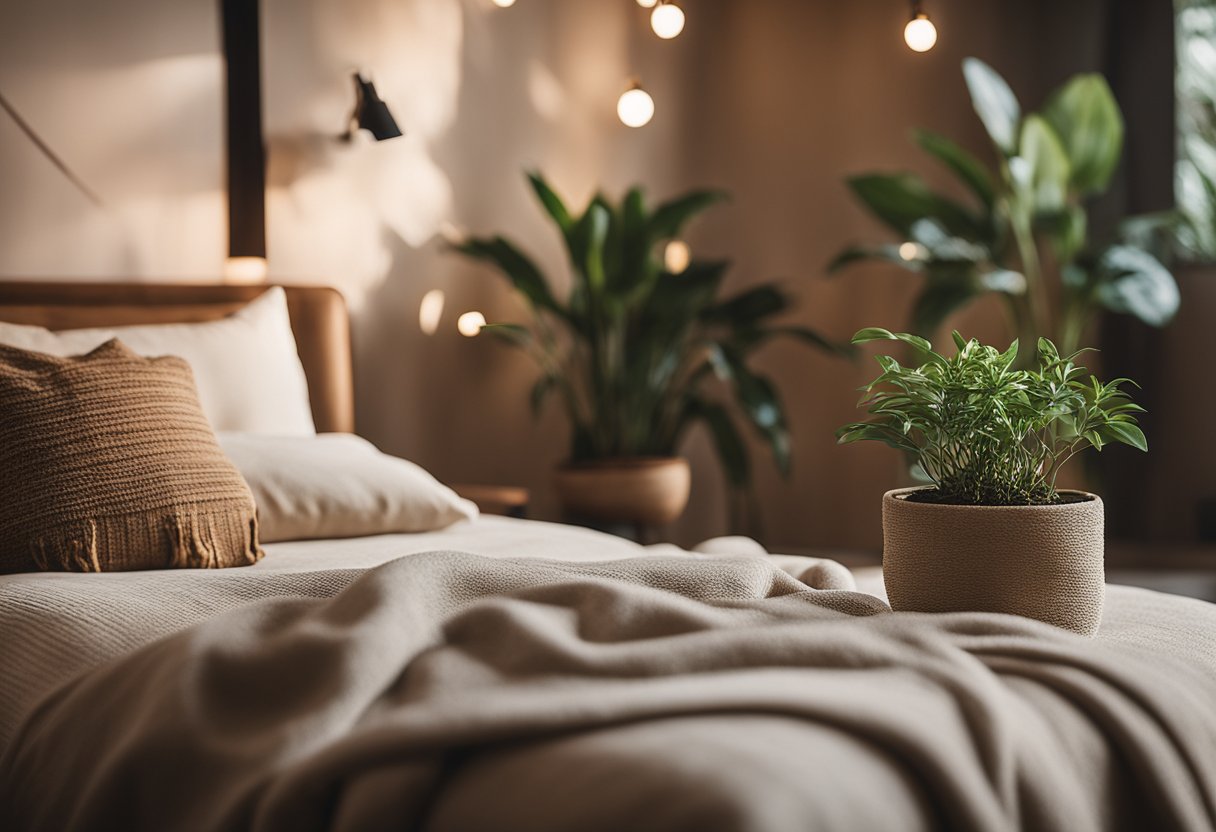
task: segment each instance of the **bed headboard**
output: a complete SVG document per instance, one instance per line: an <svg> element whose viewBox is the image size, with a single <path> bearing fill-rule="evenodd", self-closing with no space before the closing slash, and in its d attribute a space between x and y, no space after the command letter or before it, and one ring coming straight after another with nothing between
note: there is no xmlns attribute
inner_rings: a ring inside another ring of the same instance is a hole
<svg viewBox="0 0 1216 832"><path fill-rule="evenodd" d="M95 327L214 320L232 313L268 289L268 285L219 285L0 281L0 320L40 326L55 330ZM349 322L345 301L336 290L325 287L284 286L294 335L307 378L313 416L318 431L354 432L353 374Z"/></svg>

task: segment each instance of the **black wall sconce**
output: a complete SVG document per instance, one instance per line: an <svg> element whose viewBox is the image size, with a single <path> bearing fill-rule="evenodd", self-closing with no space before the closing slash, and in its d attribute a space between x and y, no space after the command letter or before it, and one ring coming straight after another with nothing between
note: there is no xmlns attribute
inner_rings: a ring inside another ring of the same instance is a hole
<svg viewBox="0 0 1216 832"><path fill-rule="evenodd" d="M353 78L356 90L356 104L349 121L348 129L344 138L350 141L358 130L367 130L378 141L399 137L402 133L385 102L379 97L372 81L363 77L361 73L354 73Z"/></svg>

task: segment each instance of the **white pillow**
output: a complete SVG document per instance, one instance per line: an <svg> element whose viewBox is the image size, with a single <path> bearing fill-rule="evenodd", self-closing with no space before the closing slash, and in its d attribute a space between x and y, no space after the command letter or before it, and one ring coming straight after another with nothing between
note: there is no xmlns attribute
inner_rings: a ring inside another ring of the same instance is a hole
<svg viewBox="0 0 1216 832"><path fill-rule="evenodd" d="M458 521L478 517L477 507L437 481L419 465L383 454L369 442L352 434L330 433L307 438L258 436L228 433L219 435L220 444L250 486L258 508L260 541L265 542L326 538L356 537L401 532L409 533L438 530Z"/></svg>
<svg viewBox="0 0 1216 832"><path fill-rule="evenodd" d="M61 357L85 354L115 336L137 353L145 357L172 355L184 358L192 368L201 404L214 430L297 436L315 436L306 379L291 329L285 291L274 286L234 314L219 320L200 323L163 324L70 330L55 332L39 327L0 322L0 343Z"/></svg>

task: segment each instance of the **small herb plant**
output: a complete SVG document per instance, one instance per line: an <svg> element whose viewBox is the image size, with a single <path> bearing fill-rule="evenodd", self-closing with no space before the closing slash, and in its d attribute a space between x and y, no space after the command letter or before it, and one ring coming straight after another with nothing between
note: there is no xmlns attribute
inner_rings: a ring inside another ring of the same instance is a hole
<svg viewBox="0 0 1216 832"><path fill-rule="evenodd" d="M921 367L905 367L888 354L875 356L883 372L867 386L861 403L872 417L868 421L846 425L836 433L840 444L873 439L909 453L937 489L924 492L918 499L961 505L1036 505L1062 502L1055 488L1060 469L1079 451L1121 442L1147 452L1147 441L1133 414L1144 411L1119 388L1131 381L1121 378L1104 384L1075 362L1076 354L1062 357L1047 338L1038 339L1037 368L1015 369L1019 343L1015 340L1005 352L953 334L958 353L951 359L933 351L931 343L918 336L875 328L861 329L852 339L855 344L883 339L907 343L927 357Z"/></svg>

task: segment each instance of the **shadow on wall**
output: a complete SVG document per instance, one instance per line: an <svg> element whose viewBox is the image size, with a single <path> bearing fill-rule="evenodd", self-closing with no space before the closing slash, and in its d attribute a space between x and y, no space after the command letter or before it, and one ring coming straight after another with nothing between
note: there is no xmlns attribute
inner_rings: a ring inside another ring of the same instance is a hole
<svg viewBox="0 0 1216 832"><path fill-rule="evenodd" d="M6 4L0 34L0 89L29 123L105 203L99 209L63 177L4 113L0 118L0 274L27 277L212 277L221 271L226 241L222 146L222 73L216 4L208 0L169 4L145 0L100 4L86 0L46 0L36 3Z"/></svg>
<svg viewBox="0 0 1216 832"><path fill-rule="evenodd" d="M336 283L357 311L366 294L384 281L392 269L392 256L385 229L415 248L424 245L452 215L453 201L450 180L434 159L434 148L450 129L456 115L461 79L464 16L461 0L344 0L268 0L265 5L265 118L268 141L268 243L271 276ZM358 69L370 74L406 135L376 144L359 135L352 141L341 140L354 102L351 74Z"/></svg>

